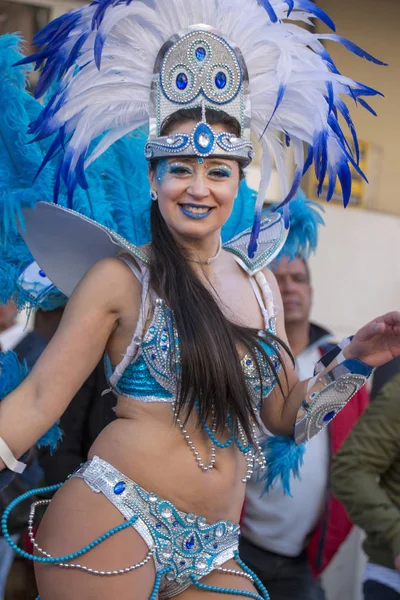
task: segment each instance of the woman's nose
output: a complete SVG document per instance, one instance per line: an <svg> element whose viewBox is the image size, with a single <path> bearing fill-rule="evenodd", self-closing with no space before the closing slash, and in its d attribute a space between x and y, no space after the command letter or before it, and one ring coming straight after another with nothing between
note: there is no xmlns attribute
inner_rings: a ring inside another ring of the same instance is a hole
<svg viewBox="0 0 400 600"><path fill-rule="evenodd" d="M209 190L205 176L201 173L197 173L193 181L188 189L189 194L196 198L203 198L209 196Z"/></svg>

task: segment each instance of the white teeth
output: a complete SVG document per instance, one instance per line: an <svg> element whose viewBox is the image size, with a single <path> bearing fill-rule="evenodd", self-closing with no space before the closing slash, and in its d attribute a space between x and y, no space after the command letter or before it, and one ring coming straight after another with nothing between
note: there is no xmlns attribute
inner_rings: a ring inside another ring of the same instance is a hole
<svg viewBox="0 0 400 600"><path fill-rule="evenodd" d="M209 212L210 209L206 207L196 207L184 205L185 210L192 213L197 214L205 214L205 213Z"/></svg>

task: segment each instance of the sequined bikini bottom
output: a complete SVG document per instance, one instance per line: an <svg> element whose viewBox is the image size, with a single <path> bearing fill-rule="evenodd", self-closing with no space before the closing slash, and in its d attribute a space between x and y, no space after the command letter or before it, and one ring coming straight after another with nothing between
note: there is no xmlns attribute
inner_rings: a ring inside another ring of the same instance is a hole
<svg viewBox="0 0 400 600"><path fill-rule="evenodd" d="M26 559L70 569L80 569L97 576L117 576L140 568L153 559L156 571L155 582L149 600L166 600L181 593L192 585L202 590L261 600L269 600L269 595L259 578L243 563L238 554L239 525L226 521L220 521L210 524L202 517L180 511L172 503L146 491L104 460L95 456L70 476L81 478L95 493L102 493L124 515L124 522L101 536L83 548L65 556L54 557L36 544L33 525L37 506L50 504L51 499L37 500L32 504L28 524L28 532L37 555L24 551L15 544L8 530L8 518L13 509L28 498L57 491L63 484L32 490L13 500L3 513L1 524L3 536L15 551ZM147 555L139 563L117 570L108 571L96 570L75 561L108 538L131 526L135 528L148 547ZM202 583L201 579L213 571L248 579L260 592L239 590L234 587L225 588ZM226 568L221 566L231 558L235 559L239 569Z"/></svg>
<svg viewBox="0 0 400 600"><path fill-rule="evenodd" d="M72 475L83 479L94 492L102 492L128 521L136 514L137 518L132 525L143 539L154 559L157 574L162 573L159 589L159 600L171 598L188 588L193 582L191 575L200 578L214 570L233 557L238 547L239 526L229 522L219 521L209 525L204 517L198 517L191 513L185 513L177 509L172 503L146 491L140 486L132 481L108 463L98 457L93 457Z"/></svg>

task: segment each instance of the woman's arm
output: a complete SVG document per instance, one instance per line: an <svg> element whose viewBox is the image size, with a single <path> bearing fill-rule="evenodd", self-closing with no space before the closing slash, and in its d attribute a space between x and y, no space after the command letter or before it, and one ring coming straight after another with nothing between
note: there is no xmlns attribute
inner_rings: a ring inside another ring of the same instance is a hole
<svg viewBox="0 0 400 600"><path fill-rule="evenodd" d="M26 379L0 403L0 434L16 457L20 456L36 442L63 413L71 400L98 363L109 340L111 347L115 346L116 352L123 353L125 348L119 348L115 345L115 332L120 326L120 320L126 305L136 321L140 305L140 285L123 262L116 259L104 259L95 265L78 285L67 306L58 330ZM0 459L0 468L4 468L4 463Z"/></svg>
<svg viewBox="0 0 400 600"><path fill-rule="evenodd" d="M271 394L264 400L261 410L261 419L271 433L276 435L293 436L295 423L300 415L299 410L305 412L301 407L304 401L309 400L313 393L317 396L336 378L342 377L344 381L352 372L350 366L344 362L342 367L343 373L336 373L334 369L339 364L336 358L319 375L317 381L308 379L300 382L296 371L288 355L282 349L282 357L286 370L287 378L282 370L280 380L283 392L277 385ZM343 359L356 359L353 363L355 371L355 377L349 387L350 391L358 378L360 387L374 367L380 366L400 355L400 313L392 312L373 320L357 332L350 343L343 351ZM276 309L276 324L278 337L288 344L284 323L284 309L278 285L274 276L268 269L264 271L272 292ZM347 401L345 389L338 403ZM336 390L339 398L341 392Z"/></svg>

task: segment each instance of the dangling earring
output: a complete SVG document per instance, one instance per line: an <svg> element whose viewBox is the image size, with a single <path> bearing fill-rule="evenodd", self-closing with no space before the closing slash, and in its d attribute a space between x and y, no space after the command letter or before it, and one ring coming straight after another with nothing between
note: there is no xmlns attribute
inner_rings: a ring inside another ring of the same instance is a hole
<svg viewBox="0 0 400 600"><path fill-rule="evenodd" d="M155 202L158 200L158 195L157 191L153 190L150 191L150 196L152 201Z"/></svg>

